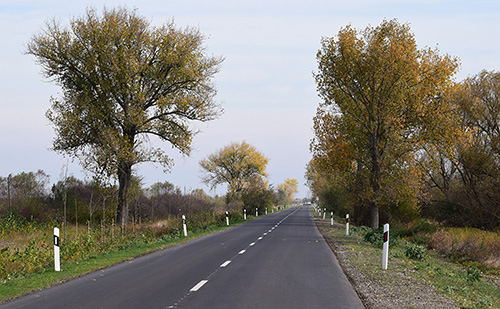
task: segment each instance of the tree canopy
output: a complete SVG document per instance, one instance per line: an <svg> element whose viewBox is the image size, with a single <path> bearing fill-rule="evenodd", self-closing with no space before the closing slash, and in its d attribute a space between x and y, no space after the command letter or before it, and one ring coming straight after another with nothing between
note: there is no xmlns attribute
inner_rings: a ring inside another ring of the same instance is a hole
<svg viewBox="0 0 500 309"><path fill-rule="evenodd" d="M164 149L152 147L150 137L169 143L183 154L190 154L192 138L196 131L189 126L192 120L207 121L215 119L222 111L214 99L216 91L213 81L214 76L219 70L223 58L206 55L203 35L195 28L177 29L172 21L159 27L152 26L148 20L125 8L103 10L102 15L90 7L83 17L73 19L68 27L63 27L54 20L48 22L42 31L34 35L27 45L27 54L33 55L45 76L63 88L61 97L51 99L52 104L46 115L55 127L56 136L52 144L55 150L79 159L85 168L98 174L116 175L119 180L117 222L126 223L128 210L126 198L134 165L144 162L155 162L167 169L173 164Z"/></svg>
<svg viewBox="0 0 500 309"><path fill-rule="evenodd" d="M228 184L228 195L229 199L236 197L240 194L242 190L252 184L261 183L267 176L266 168L268 163L268 159L254 147L244 141L240 143L232 143L207 157L199 162L201 168L204 174L202 177L203 182L214 188L222 184Z"/></svg>
<svg viewBox="0 0 500 309"><path fill-rule="evenodd" d="M281 204L286 205L290 204L293 200L294 198L294 194L298 192L298 182L296 179L292 178L287 178L284 182L278 186L278 199Z"/></svg>
<svg viewBox="0 0 500 309"><path fill-rule="evenodd" d="M323 99L315 119L316 136L311 145L316 164L325 164L337 171L346 172L351 175L350 183L363 187L362 204L369 204L371 227L379 227L379 209L384 196L390 195L392 200L413 199L414 204L418 193L412 183L405 187L400 185L403 176L414 172L414 153L418 150L419 140L423 132L433 132L432 117L441 113L442 95L449 86L458 67L458 60L447 55L442 56L437 49L426 48L419 50L408 25L403 25L394 20L389 21L385 20L378 27L368 27L361 32L349 26L341 29L336 37L322 39L321 48L317 53L318 71L315 75L319 96Z"/></svg>

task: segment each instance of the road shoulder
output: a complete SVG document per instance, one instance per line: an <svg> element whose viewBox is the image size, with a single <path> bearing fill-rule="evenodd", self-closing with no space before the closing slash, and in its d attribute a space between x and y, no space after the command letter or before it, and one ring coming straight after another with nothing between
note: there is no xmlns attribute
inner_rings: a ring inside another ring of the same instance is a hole
<svg viewBox="0 0 500 309"><path fill-rule="evenodd" d="M345 237L343 225L337 224L332 228L330 222L314 218L316 225L336 256L344 272L366 307L369 308L457 308L454 302L445 296L435 291L433 287L417 277L412 275L412 270L400 264L393 260L389 262L389 270L381 270L381 254L380 250L360 241L358 237Z"/></svg>

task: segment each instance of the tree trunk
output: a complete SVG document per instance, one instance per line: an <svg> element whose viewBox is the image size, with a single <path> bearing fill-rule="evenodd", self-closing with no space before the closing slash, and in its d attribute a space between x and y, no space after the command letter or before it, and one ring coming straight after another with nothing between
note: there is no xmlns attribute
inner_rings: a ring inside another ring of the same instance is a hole
<svg viewBox="0 0 500 309"><path fill-rule="evenodd" d="M117 207L116 220L117 224L121 224L123 226L127 225L128 219L128 193L130 186L131 180L132 168L131 164L124 162L119 163L118 174L119 185L118 194L118 203Z"/></svg>
<svg viewBox="0 0 500 309"><path fill-rule="evenodd" d="M374 135L370 135L370 146L372 161L372 185L373 195L370 207L370 223L372 229L377 229L379 226L379 209L378 205L380 194L381 167L381 156L379 151L378 138Z"/></svg>

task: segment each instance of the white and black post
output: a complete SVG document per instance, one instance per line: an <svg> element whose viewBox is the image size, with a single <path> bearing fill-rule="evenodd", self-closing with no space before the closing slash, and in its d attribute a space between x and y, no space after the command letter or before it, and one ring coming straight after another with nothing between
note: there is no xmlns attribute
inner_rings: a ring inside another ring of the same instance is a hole
<svg viewBox="0 0 500 309"><path fill-rule="evenodd" d="M244 220L247 220L246 208L245 210L244 208Z"/></svg>
<svg viewBox="0 0 500 309"><path fill-rule="evenodd" d="M331 221L330 219L331 223L331 226L333 226L333 210L331 213Z"/></svg>
<svg viewBox="0 0 500 309"><path fill-rule="evenodd" d="M183 227L184 236L187 237L187 230L186 219L185 215L182 215L182 219Z"/></svg>
<svg viewBox="0 0 500 309"><path fill-rule="evenodd" d="M226 221L228 227L229 225L229 218L228 211L225 212L226 216Z"/></svg>
<svg viewBox="0 0 500 309"><path fill-rule="evenodd" d="M256 208L256 217L258 217L258 208Z"/></svg>
<svg viewBox="0 0 500 309"><path fill-rule="evenodd" d="M326 217L326 208L324 208L323 213L323 221Z"/></svg>
<svg viewBox="0 0 500 309"><path fill-rule="evenodd" d="M268 210L266 206L265 213L266 216L268 214Z"/></svg>
<svg viewBox="0 0 500 309"><path fill-rule="evenodd" d="M349 214L346 214L346 236L350 235L349 234Z"/></svg>
<svg viewBox="0 0 500 309"><path fill-rule="evenodd" d="M389 224L384 224L383 244L383 250L382 265L382 269L386 270L388 265L388 260L389 240Z"/></svg>
<svg viewBox="0 0 500 309"><path fill-rule="evenodd" d="M54 230L54 266L56 272L60 271L60 245L59 228L55 227Z"/></svg>

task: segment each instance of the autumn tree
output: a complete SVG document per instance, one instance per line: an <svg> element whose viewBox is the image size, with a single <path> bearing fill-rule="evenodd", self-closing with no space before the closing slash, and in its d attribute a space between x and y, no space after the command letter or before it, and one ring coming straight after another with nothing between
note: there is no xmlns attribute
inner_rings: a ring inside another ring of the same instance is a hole
<svg viewBox="0 0 500 309"><path fill-rule="evenodd" d="M418 140L425 125L432 123L425 117L439 108L439 96L448 86L458 66L458 61L447 55L441 56L437 49L426 48L418 51L415 39L408 25L402 25L395 20L385 21L375 28L369 26L365 30L359 31L349 26L341 29L336 37L322 39L322 46L317 55L319 71L315 75L319 95L323 100L320 109L329 115L330 126L337 131L331 138L340 141L339 148L335 149L336 145L331 146L330 153L336 165L349 168L359 181L366 181L370 184L365 190L363 199L370 205L370 223L373 228L379 227L379 207L384 201L384 194L399 195L391 184L401 184L400 177L413 169L413 153L418 147ZM312 145L313 154L323 154L329 151L316 147L316 139ZM396 186L407 192L406 196L416 195L415 188Z"/></svg>
<svg viewBox="0 0 500 309"><path fill-rule="evenodd" d="M173 163L163 149L152 147L150 137L169 143L183 154L190 154L192 137L197 132L190 127L190 121L209 121L217 117L221 111L214 99L216 91L213 82L214 76L218 71L223 58L205 55L204 36L195 28L177 29L172 21L159 27L152 26L148 20L125 8L113 9L104 9L101 15L91 7L83 17L73 19L68 27L63 27L54 20L48 22L43 30L35 35L27 45L26 53L34 56L45 76L63 88L61 97L51 99L52 104L46 115L55 128L56 136L53 142L53 149L78 159L85 168L98 174L115 175L119 181L117 215L117 222L127 223L128 214L127 194L131 183L132 169L137 163L148 162L160 163L167 171Z"/></svg>
<svg viewBox="0 0 500 309"><path fill-rule="evenodd" d="M199 163L203 173L202 181L213 188L223 184L228 184L228 200L238 199L243 189L247 187L252 183L258 183L263 181L267 176L266 168L268 163L268 159L254 147L244 141L240 143L232 143L203 159Z"/></svg>
<svg viewBox="0 0 500 309"><path fill-rule="evenodd" d="M443 146L433 142L431 151L426 152L427 156L440 159L433 162L432 158L425 158L428 168L428 176L429 190L432 196L432 203L426 210L428 215L452 225L464 225L495 230L500 224L500 208L498 207L500 198L500 73L492 71L483 71L476 75L468 78L457 86L450 99L454 104L456 111L448 113L447 118L454 118L462 133Z"/></svg>
<svg viewBox="0 0 500 309"><path fill-rule="evenodd" d="M294 198L294 194L298 192L298 182L296 179L292 178L287 178L283 183L279 185L277 190L279 198L280 203L286 205L286 204L290 204L293 200Z"/></svg>

